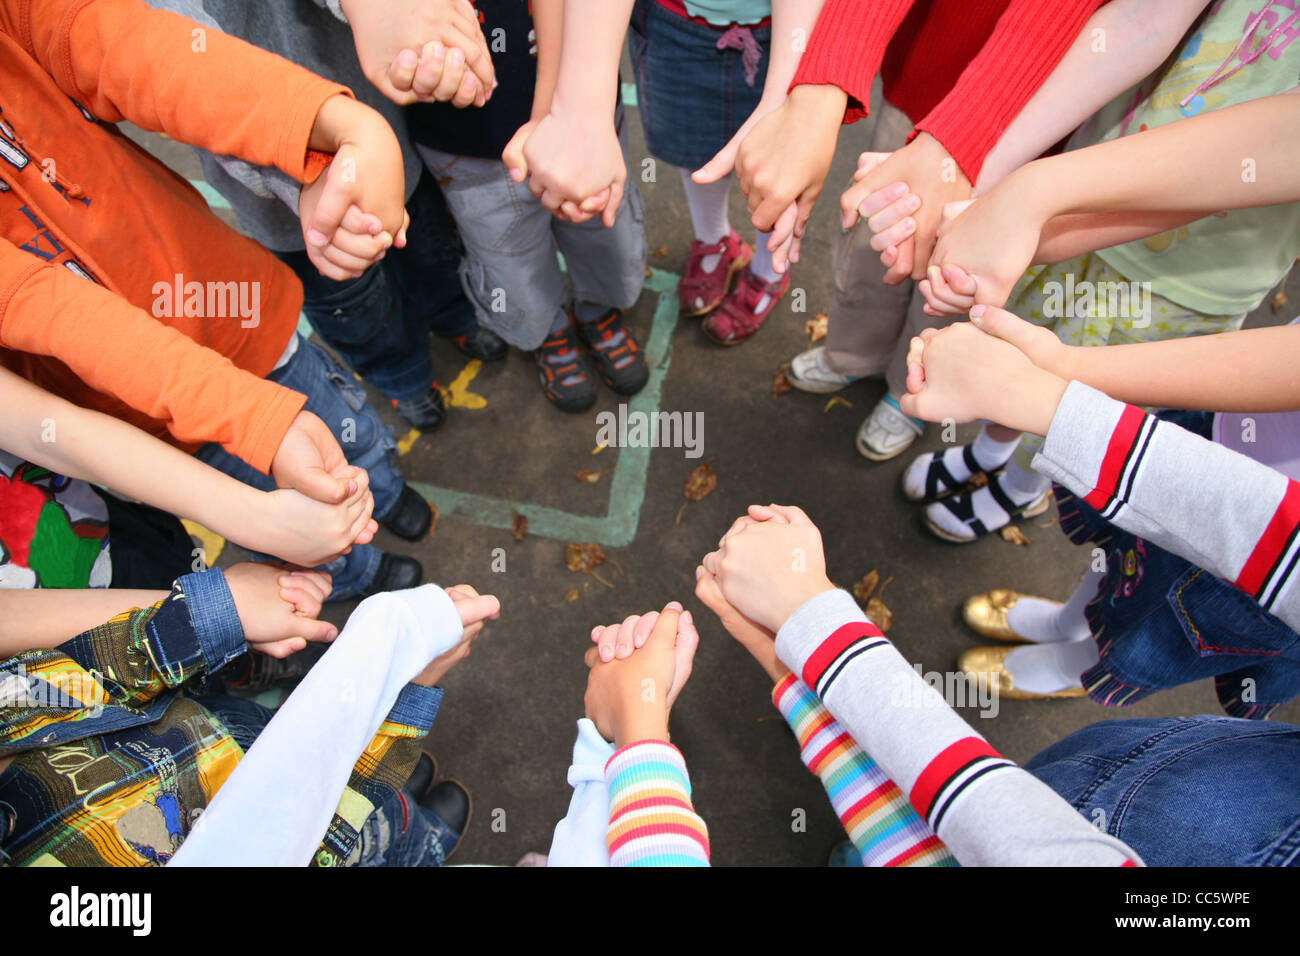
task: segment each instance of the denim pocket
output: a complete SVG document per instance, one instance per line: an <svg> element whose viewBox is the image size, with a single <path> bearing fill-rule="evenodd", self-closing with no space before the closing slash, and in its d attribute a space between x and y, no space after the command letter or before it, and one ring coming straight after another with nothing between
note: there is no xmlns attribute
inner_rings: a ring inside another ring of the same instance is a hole
<svg viewBox="0 0 1300 956"><path fill-rule="evenodd" d="M1298 635L1262 608L1252 598L1225 581L1200 568L1191 568L1179 577L1169 589L1167 601L1187 640L1195 652L1202 658L1231 655L1259 658L1276 656L1296 648Z"/></svg>

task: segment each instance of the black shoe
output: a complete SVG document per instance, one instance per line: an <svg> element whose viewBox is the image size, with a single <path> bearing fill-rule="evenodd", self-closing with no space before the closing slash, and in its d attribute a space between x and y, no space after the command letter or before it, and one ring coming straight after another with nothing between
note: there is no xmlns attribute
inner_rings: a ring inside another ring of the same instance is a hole
<svg viewBox="0 0 1300 956"><path fill-rule="evenodd" d="M433 826L443 850L444 860L451 856L466 831L472 812L472 801L469 793L458 781L444 780L436 784L420 801L419 805L432 813L435 818Z"/></svg>
<svg viewBox="0 0 1300 956"><path fill-rule="evenodd" d="M423 569L419 562L410 557L385 553L381 557L380 565L373 579L362 592L363 597L383 592L411 589L419 585L423 577Z"/></svg>
<svg viewBox="0 0 1300 956"><path fill-rule="evenodd" d="M433 513L429 503L409 485L404 484L396 504L379 522L384 528L401 538L412 541L418 541L426 535L433 521Z"/></svg>
<svg viewBox="0 0 1300 956"><path fill-rule="evenodd" d="M509 347L501 338L491 331L481 326L472 333L454 337L453 341L461 353L468 357L488 361L497 361L505 358L508 353Z"/></svg>
<svg viewBox="0 0 1300 956"><path fill-rule="evenodd" d="M446 404L436 382L426 394L412 399L393 401L393 405L408 423L423 432L433 431L440 427L446 419Z"/></svg>
<svg viewBox="0 0 1300 956"><path fill-rule="evenodd" d="M436 760L429 753L422 751L416 766L403 788L415 797L418 802L424 798L437 776Z"/></svg>
<svg viewBox="0 0 1300 956"><path fill-rule="evenodd" d="M559 332L553 333L533 352L542 388L548 399L563 411L573 413L583 412L595 404L597 397L596 388L590 368L579 348L577 336L570 325Z"/></svg>
<svg viewBox="0 0 1300 956"><path fill-rule="evenodd" d="M623 324L621 310L612 309L596 321L578 323L578 332L589 348L601 377L612 390L623 395L637 394L648 381L649 370L640 347Z"/></svg>

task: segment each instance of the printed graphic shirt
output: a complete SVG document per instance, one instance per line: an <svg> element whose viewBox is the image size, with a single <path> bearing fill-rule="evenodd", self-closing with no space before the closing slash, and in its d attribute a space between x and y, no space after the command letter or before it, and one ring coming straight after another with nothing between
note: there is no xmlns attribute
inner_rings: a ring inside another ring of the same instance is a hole
<svg viewBox="0 0 1300 956"><path fill-rule="evenodd" d="M1213 110L1293 90L1300 78L1300 0L1220 0L1194 25L1178 51L1160 71L1107 105L1072 137L1069 148L1081 148ZM1097 251L1097 255L1128 280L1149 283L1152 293L1205 315L1236 315L1253 311L1288 272L1300 253L1300 202L1221 212L1155 236ZM1268 170L1254 168L1244 155L1241 176L1268 176ZM1170 163L1195 164L1197 156L1170 157Z"/></svg>
<svg viewBox="0 0 1300 956"><path fill-rule="evenodd" d="M190 696L199 681L247 651L238 615L220 569L180 577L168 598L151 607L126 612L52 650L33 650L0 662L0 757L15 757L0 775L0 861L16 865L114 866L162 865L169 861L244 753L221 722ZM356 766L314 862L319 865L344 865L357 845L359 823L410 775L436 713L441 691L409 684Z"/></svg>
<svg viewBox="0 0 1300 956"><path fill-rule="evenodd" d="M0 451L0 588L69 588L108 587L111 581L111 561L108 534L108 515L105 503L86 482L68 478Z"/></svg>

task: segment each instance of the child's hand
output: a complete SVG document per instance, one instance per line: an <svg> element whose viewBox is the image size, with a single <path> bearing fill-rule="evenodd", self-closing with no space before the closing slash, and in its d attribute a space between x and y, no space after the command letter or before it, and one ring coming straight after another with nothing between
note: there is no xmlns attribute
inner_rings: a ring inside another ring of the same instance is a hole
<svg viewBox="0 0 1300 956"><path fill-rule="evenodd" d="M886 284L898 284L909 277L919 279L925 276L946 204L969 199L973 186L942 144L923 131L907 145L893 153L855 182L841 197L842 225L847 231L862 217L868 217L868 225L875 234L871 247L883 253L890 249L885 278ZM884 196L874 196L883 190ZM881 206L882 200L890 204Z"/></svg>
<svg viewBox="0 0 1300 956"><path fill-rule="evenodd" d="M493 595L480 595L471 585L461 584L445 590L459 612L464 630L458 643L453 648L431 661L426 668L413 682L428 687L437 686L451 669L470 654L472 644L482 631L486 621L499 619L500 613L500 601Z"/></svg>
<svg viewBox="0 0 1300 956"><path fill-rule="evenodd" d="M972 323L957 323L941 330L927 329L911 342L908 358L908 393L899 401L904 414L931 421L951 420L960 423L983 420L1044 436L1067 384L1065 380L1034 365L1026 354L1008 342L979 330L978 324L988 312L1002 312L978 305L972 312Z"/></svg>
<svg viewBox="0 0 1300 956"><path fill-rule="evenodd" d="M780 681L789 671L777 657L774 644L775 636L773 632L756 624L744 616L726 600L718 586L716 578L702 566L696 569L697 584L695 591L696 596L718 617L724 628L734 638L753 656L774 683Z"/></svg>
<svg viewBox="0 0 1300 956"><path fill-rule="evenodd" d="M750 506L747 516L738 520L720 542L718 549L706 555L701 563L715 578L723 596L738 612L758 625L775 633L796 610L810 598L834 587L827 577L821 537L817 528L800 508L773 505L768 507Z"/></svg>
<svg viewBox="0 0 1300 956"><path fill-rule="evenodd" d="M735 169L756 229L772 232L768 249L779 249L794 237L802 237L813 208L829 172L841 123L844 117L846 94L833 86L799 86L794 89L783 104L759 119L740 144L735 157Z"/></svg>
<svg viewBox="0 0 1300 956"><path fill-rule="evenodd" d="M565 218L575 219L600 213L606 227L612 227L623 196L627 172L620 142L611 118L595 118L579 113L571 116L553 101L551 112L537 122L524 142L522 153L530 190L552 214Z"/></svg>
<svg viewBox="0 0 1300 956"><path fill-rule="evenodd" d="M252 648L273 657L283 658L303 649L308 641L332 641L339 633L331 623L316 620L333 584L329 575L318 571L289 571L271 564L245 562L234 565L223 572L237 609L246 640Z"/></svg>
<svg viewBox="0 0 1300 956"><path fill-rule="evenodd" d="M370 266L382 259L393 243L393 238L384 230L378 216L363 213L355 204L349 206L334 234L328 237L317 231L314 224L325 221L323 214L318 221L319 206L328 182L328 176L324 174L302 188L299 200L299 214L307 256L322 276L339 281L357 278Z"/></svg>
<svg viewBox="0 0 1300 956"><path fill-rule="evenodd" d="M750 133L762 119L782 105L784 98L771 99L764 97L730 141L704 166L692 173L692 179L699 184L714 183L726 176L734 170L739 149ZM768 247L772 254L772 266L779 273L786 272L790 264L798 261L803 229L795 230L800 211L797 202L792 202L777 218L773 236L769 237Z"/></svg>
<svg viewBox="0 0 1300 956"><path fill-rule="evenodd" d="M315 568L349 552L353 545L369 544L377 530L377 523L372 517L374 501L368 485L368 473L363 469L348 465L337 476L356 484L356 491L338 505L328 505L312 499L294 490L282 489L264 494L261 499L266 504L260 514L251 518L255 528L247 537L253 540L250 546L296 565Z"/></svg>
<svg viewBox="0 0 1300 956"><path fill-rule="evenodd" d="M304 188L300 202L305 241L309 250L316 249L324 259L324 250L332 244L346 257L341 260L356 276L374 259L365 257L378 239L381 254L390 244L402 249L409 220L404 207L405 191L404 164L400 144L386 121L376 111L340 94L325 101L317 115L310 143L312 148L333 154L333 160L317 181ZM353 206L363 217L372 216L379 221L380 233L374 233L372 220L354 217L344 224ZM304 213L304 207L310 207L310 216Z"/></svg>
<svg viewBox="0 0 1300 956"><path fill-rule="evenodd" d="M971 202L954 204L946 210L929 263L927 278L920 288L927 301L927 312L932 315L959 314L968 310L973 303L1000 307L1005 304L1015 285L1035 258L1045 220L1038 216L1028 195L1000 187Z"/></svg>
<svg viewBox="0 0 1300 956"><path fill-rule="evenodd" d="M640 740L668 738L668 713L690 675L699 639L690 612L683 612L680 604L672 602L660 613L644 616L652 619L651 627L639 648L628 657L601 662L598 646L589 649L584 659L591 669L585 699L586 714L605 738L620 747ZM600 641L602 630L636 630L644 617L634 615L622 623L593 632L593 641Z"/></svg>
<svg viewBox="0 0 1300 956"><path fill-rule="evenodd" d="M315 500L331 504L340 504L356 493L359 485L336 439L324 422L310 412L302 411L296 416L282 440L272 461L270 471L278 487L294 489Z"/></svg>
<svg viewBox="0 0 1300 956"><path fill-rule="evenodd" d="M491 57L474 7L466 0L343 0L343 8L352 30L359 60L366 77L389 99L401 106L423 101L451 101L458 106L485 104L496 84Z"/></svg>

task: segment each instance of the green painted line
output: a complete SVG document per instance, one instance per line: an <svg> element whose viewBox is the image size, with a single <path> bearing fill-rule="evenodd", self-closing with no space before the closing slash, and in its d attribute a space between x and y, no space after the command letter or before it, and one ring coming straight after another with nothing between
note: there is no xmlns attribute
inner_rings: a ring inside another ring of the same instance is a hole
<svg viewBox="0 0 1300 956"><path fill-rule="evenodd" d="M204 180L189 180L190 184L200 193L211 208L216 209L231 209L230 203L214 188Z"/></svg>
<svg viewBox="0 0 1300 956"><path fill-rule="evenodd" d="M528 518L529 534L565 541L592 541L611 547L625 547L635 540L646 491L651 447L625 447L618 450L618 461L613 473L607 513L603 516L583 516L544 506L518 502L420 483L411 483L414 488L437 506L441 516L464 520L477 525L509 530L516 512ZM657 413L671 357L671 338L677 323L679 310L675 294L678 275L653 268L645 286L659 295L645 352L650 374L646 387L626 401L629 416L636 412Z"/></svg>
<svg viewBox="0 0 1300 956"><path fill-rule="evenodd" d="M626 107L638 107L638 94L636 85L633 83L622 83L621 86L623 102Z"/></svg>

